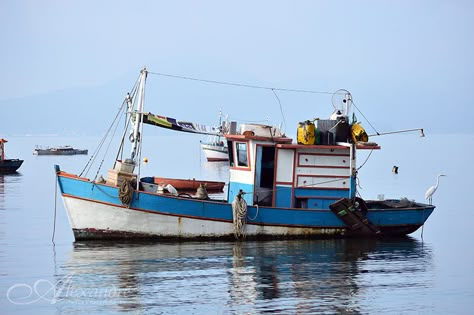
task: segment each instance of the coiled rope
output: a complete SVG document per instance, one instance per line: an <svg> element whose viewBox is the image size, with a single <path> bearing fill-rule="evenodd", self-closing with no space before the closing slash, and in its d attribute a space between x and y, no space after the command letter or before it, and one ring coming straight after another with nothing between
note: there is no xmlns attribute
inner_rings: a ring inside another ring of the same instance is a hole
<svg viewBox="0 0 474 315"><path fill-rule="evenodd" d="M124 179L120 185L119 188L118 195L119 193L119 198L122 204L124 205L129 206L132 200L134 189L132 184L132 180Z"/></svg>
<svg viewBox="0 0 474 315"><path fill-rule="evenodd" d="M242 197L244 193L241 189L235 197L232 203L233 221L234 231L234 235L237 240L241 240L245 239L245 230L247 214L247 205L245 201Z"/></svg>

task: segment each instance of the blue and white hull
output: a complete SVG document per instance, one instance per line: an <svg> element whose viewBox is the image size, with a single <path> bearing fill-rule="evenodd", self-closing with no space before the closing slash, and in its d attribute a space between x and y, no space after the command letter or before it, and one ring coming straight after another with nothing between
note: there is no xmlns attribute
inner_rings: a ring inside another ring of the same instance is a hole
<svg viewBox="0 0 474 315"><path fill-rule="evenodd" d="M229 203L197 199L145 192L134 192L132 203L128 206L122 204L118 197L118 188L103 184L94 183L86 179L58 171L57 177L69 221L76 240L101 239L171 238L176 239L211 238L234 238L232 207ZM341 237L360 236L358 232L350 229L333 213L328 210L287 208L279 208L248 206L247 220L245 227L245 233L248 238L294 237ZM434 206L420 205L414 208L369 210L366 217L381 230L383 235L403 235L411 233L420 227L433 211Z"/></svg>

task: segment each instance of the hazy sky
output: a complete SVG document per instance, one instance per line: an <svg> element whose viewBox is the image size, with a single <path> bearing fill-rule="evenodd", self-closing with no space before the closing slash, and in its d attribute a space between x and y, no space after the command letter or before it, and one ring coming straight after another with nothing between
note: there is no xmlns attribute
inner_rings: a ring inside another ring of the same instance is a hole
<svg viewBox="0 0 474 315"><path fill-rule="evenodd" d="M473 132L472 123L455 121L460 117L474 117L474 111L470 99L474 85L474 1L94 1L85 0L77 1L18 1L0 1L0 38L2 45L0 52L0 104L2 112L12 114L12 104L26 109L21 114L27 116L31 106L32 115L45 117L33 100L61 93L60 102L48 101L48 110L70 105L69 113L79 112L90 105L65 104L64 99L76 100L79 94L88 93L87 104L94 104L94 92L106 91L115 109L128 88L133 85L141 67L146 66L151 71L209 79L268 86L333 92L342 87L352 92L356 104L380 131L417 127L440 132L444 129ZM147 90L154 104L150 111L186 119L215 120L219 107L236 119L268 119L276 123L282 122L279 106L272 92L214 86L154 76L148 81ZM279 92L287 129L295 130L297 121L331 114L331 95L296 95ZM1 131L8 129L10 121L4 114Z"/></svg>

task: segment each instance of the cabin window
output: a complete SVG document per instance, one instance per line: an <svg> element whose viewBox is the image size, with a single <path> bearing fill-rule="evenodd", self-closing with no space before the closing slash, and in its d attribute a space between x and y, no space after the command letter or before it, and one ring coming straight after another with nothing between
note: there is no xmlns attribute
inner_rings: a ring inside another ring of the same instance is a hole
<svg viewBox="0 0 474 315"><path fill-rule="evenodd" d="M247 143L243 143L239 142L240 143L236 143L237 162L237 166L240 167L248 167L248 158L247 151L248 153L247 147Z"/></svg>

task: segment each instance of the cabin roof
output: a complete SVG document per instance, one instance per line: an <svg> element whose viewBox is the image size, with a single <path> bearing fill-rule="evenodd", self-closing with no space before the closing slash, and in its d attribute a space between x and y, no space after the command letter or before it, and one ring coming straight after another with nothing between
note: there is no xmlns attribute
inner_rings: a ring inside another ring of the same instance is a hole
<svg viewBox="0 0 474 315"><path fill-rule="evenodd" d="M365 150L363 149L372 150L378 150L382 147L375 143L368 143L366 144L357 144L357 149L360 149Z"/></svg>
<svg viewBox="0 0 474 315"><path fill-rule="evenodd" d="M292 144L277 144L276 147L284 149L294 149L299 148L299 149L303 148L314 149L329 149L340 150L349 149L349 145L348 143L343 145L344 144L326 145L314 145L296 144L290 143ZM359 143L356 147L358 149L363 149L378 150L382 148L378 145L374 143L364 144Z"/></svg>
<svg viewBox="0 0 474 315"><path fill-rule="evenodd" d="M248 140L267 141L271 141L271 142L284 144L285 143L289 143L293 142L291 138L283 137L270 137L250 135L236 134L225 134L224 137L230 140L242 140Z"/></svg>

